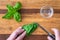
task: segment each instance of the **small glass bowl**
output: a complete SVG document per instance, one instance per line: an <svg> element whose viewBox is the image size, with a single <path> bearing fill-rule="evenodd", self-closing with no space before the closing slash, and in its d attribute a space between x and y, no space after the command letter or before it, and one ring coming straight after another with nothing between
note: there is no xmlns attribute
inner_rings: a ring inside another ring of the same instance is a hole
<svg viewBox="0 0 60 40"><path fill-rule="evenodd" d="M40 15L45 18L49 18L52 17L54 12L52 7L50 6L45 6L41 7L40 11Z"/></svg>

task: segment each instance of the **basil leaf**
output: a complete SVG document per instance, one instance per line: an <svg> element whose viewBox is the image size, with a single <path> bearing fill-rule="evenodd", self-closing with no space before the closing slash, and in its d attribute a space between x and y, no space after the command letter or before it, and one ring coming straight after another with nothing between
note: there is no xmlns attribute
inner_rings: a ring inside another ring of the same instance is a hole
<svg viewBox="0 0 60 40"><path fill-rule="evenodd" d="M21 13L20 15L17 11L14 15L14 19L18 22L22 21L21 20Z"/></svg>
<svg viewBox="0 0 60 40"><path fill-rule="evenodd" d="M22 27L27 33L27 35L30 35L30 31L32 30L33 26L30 24L26 24L28 25L23 25Z"/></svg>
<svg viewBox="0 0 60 40"><path fill-rule="evenodd" d="M38 25L37 23L32 23L33 27L30 33L34 32L34 29L35 31Z"/></svg>
<svg viewBox="0 0 60 40"><path fill-rule="evenodd" d="M14 7L15 10L17 10L21 9L22 5L20 2L17 2L15 6Z"/></svg>
<svg viewBox="0 0 60 40"><path fill-rule="evenodd" d="M10 17L14 17L14 19L18 22L22 21L21 20L21 14L18 13L18 10L21 9L22 5L20 2L17 2L15 6L14 7L8 4L7 6L8 12L1 18L10 19L12 18Z"/></svg>
<svg viewBox="0 0 60 40"><path fill-rule="evenodd" d="M28 36L33 32L35 31L38 25L37 23L30 23L32 24L27 24L22 26L22 30L23 28L26 32L27 37Z"/></svg>
<svg viewBox="0 0 60 40"><path fill-rule="evenodd" d="M4 15L6 16L1 17L7 19L12 19L10 18L14 15L12 13L8 12Z"/></svg>
<svg viewBox="0 0 60 40"><path fill-rule="evenodd" d="M7 4L7 8L9 12L15 11L13 7L14 6L8 5Z"/></svg>

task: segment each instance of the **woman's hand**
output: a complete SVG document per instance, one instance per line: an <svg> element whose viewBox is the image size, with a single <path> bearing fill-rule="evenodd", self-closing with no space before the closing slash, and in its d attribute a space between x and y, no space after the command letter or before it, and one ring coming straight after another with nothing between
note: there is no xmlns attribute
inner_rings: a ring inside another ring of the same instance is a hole
<svg viewBox="0 0 60 40"><path fill-rule="evenodd" d="M53 28L52 31L54 31L55 37L56 37L55 40L60 40L60 31L57 29ZM54 40L52 38L48 36L48 40Z"/></svg>
<svg viewBox="0 0 60 40"><path fill-rule="evenodd" d="M23 30L22 28L19 28L17 29L11 34L7 40L23 40L23 38L25 37L26 34L26 31ZM20 34L20 35L19 34ZM19 35L19 36L18 35Z"/></svg>

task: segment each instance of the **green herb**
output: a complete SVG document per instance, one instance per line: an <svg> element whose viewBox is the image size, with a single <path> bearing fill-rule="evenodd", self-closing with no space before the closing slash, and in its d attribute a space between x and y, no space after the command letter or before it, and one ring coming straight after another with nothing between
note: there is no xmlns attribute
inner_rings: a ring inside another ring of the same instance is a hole
<svg viewBox="0 0 60 40"><path fill-rule="evenodd" d="M8 12L1 18L10 19L13 17L17 22L19 22L21 21L21 14L17 11L22 8L22 4L19 2L17 2L15 6L13 6L9 5L11 4L7 5Z"/></svg>
<svg viewBox="0 0 60 40"><path fill-rule="evenodd" d="M7 19L11 19L12 15L13 17L12 13L8 12L7 12L5 16L1 17Z"/></svg>
<svg viewBox="0 0 60 40"><path fill-rule="evenodd" d="M8 12L12 12L15 11L13 7L14 6L12 6L8 4L7 6Z"/></svg>
<svg viewBox="0 0 60 40"><path fill-rule="evenodd" d="M19 2L18 1L14 7L17 11L18 10L22 8L22 4Z"/></svg>
<svg viewBox="0 0 60 40"><path fill-rule="evenodd" d="M21 16L17 11L14 15L14 19L18 22L22 21L21 20Z"/></svg>
<svg viewBox="0 0 60 40"><path fill-rule="evenodd" d="M30 23L32 24L27 24L22 26L22 28L26 31L26 35L30 35L33 31L34 32L38 25L37 23Z"/></svg>

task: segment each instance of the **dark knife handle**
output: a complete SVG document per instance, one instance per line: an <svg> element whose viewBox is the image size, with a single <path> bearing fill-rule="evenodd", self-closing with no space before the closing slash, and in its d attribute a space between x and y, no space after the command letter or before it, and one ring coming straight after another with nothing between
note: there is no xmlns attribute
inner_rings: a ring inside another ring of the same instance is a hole
<svg viewBox="0 0 60 40"><path fill-rule="evenodd" d="M55 35L51 34L47 34L54 40L55 40Z"/></svg>

